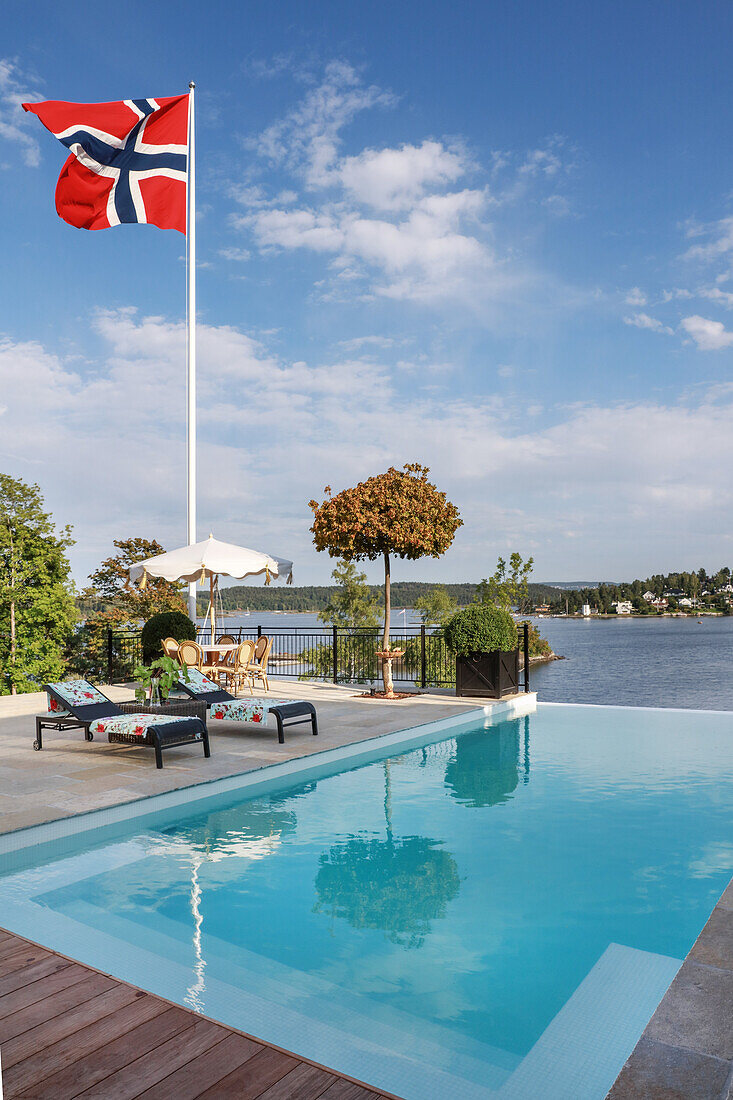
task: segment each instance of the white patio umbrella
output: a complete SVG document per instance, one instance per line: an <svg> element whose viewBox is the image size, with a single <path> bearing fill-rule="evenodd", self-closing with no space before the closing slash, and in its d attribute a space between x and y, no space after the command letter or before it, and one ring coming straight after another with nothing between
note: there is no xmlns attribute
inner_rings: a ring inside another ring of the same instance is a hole
<svg viewBox="0 0 733 1100"><path fill-rule="evenodd" d="M148 576L162 578L169 581L203 581L208 577L210 584L210 596L212 641L215 641L215 624L214 593L215 577L227 576L237 579L264 574L268 585L272 578L287 577L288 583L292 583L293 561L217 540L211 534L207 540L152 557L130 567L129 574L132 581L140 581L144 588Z"/></svg>

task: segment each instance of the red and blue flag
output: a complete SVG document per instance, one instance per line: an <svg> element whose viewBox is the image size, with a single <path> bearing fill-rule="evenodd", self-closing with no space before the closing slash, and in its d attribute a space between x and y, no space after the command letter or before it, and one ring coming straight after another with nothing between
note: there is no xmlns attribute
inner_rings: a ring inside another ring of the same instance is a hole
<svg viewBox="0 0 733 1100"><path fill-rule="evenodd" d="M138 99L99 104L85 104L56 101L23 104L24 109L37 115L43 124L71 153L60 174L56 190L56 209L61 218L75 227L97 230L125 223L145 223L186 233L186 193L188 142L188 95L155 99Z"/></svg>

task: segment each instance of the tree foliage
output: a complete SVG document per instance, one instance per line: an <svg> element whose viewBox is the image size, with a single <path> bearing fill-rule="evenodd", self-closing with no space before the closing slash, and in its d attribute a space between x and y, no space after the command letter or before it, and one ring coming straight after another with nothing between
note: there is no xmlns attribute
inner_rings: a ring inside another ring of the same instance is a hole
<svg viewBox="0 0 733 1100"><path fill-rule="evenodd" d="M529 589L528 583L534 564L532 556L525 561L518 552L512 552L508 565L502 557L498 558L496 570L490 578L482 580L477 587L475 597L478 602L492 604L507 609L516 608L521 614L529 611L528 602Z"/></svg>
<svg viewBox="0 0 733 1100"><path fill-rule="evenodd" d="M445 626L460 608L444 586L435 586L429 593L415 601L415 609L419 611L423 624L427 626Z"/></svg>
<svg viewBox="0 0 733 1100"><path fill-rule="evenodd" d="M173 611L186 614L186 606L182 594L184 587L177 583L149 577L145 590L132 584L129 578L129 566L165 551L157 540L141 538L113 540L118 553L104 560L90 577L91 586L84 590L80 603L87 611L86 623L75 634L69 654L69 664L75 673L90 678L96 678L107 674L107 630L137 625L148 620L158 613Z"/></svg>
<svg viewBox="0 0 733 1100"><path fill-rule="evenodd" d="M0 694L35 691L46 681L61 678L65 669L64 652L77 617L67 551L73 543L69 526L57 534L51 515L46 511L40 487L0 473Z"/></svg>
<svg viewBox="0 0 733 1100"><path fill-rule="evenodd" d="M91 587L84 591L83 597L100 601L109 620L120 625L146 621L159 611L187 611L183 596L184 586L177 582L171 582L160 578L148 577L145 589L131 583L128 570L132 565L164 552L163 546L156 539L129 538L113 541L118 553L104 560L90 577Z"/></svg>
<svg viewBox="0 0 733 1100"><path fill-rule="evenodd" d="M353 561L341 561L332 572L331 576L336 583L336 588L332 590L331 598L325 608L319 612L318 618L327 624L349 629L353 628L376 627L378 623L378 605L366 582L366 574L358 572Z"/></svg>
<svg viewBox="0 0 733 1100"><path fill-rule="evenodd" d="M383 559L385 570L385 602L382 646L386 650L389 646L390 610L390 559L392 555L413 561L425 556L440 557L449 547L461 522L458 510L436 486L428 480L429 469L413 462L400 470L393 467L333 496L329 485L325 488L326 498L321 504L311 499L314 520L311 530L317 550L351 561ZM391 665L386 658L383 662L383 675L386 694L392 695Z"/></svg>

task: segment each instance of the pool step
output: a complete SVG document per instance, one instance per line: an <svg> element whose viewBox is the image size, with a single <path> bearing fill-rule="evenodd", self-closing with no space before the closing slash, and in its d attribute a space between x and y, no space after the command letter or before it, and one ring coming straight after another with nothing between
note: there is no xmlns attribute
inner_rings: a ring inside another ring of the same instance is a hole
<svg viewBox="0 0 733 1100"><path fill-rule="evenodd" d="M540 1097L544 1100L566 1100L570 1097L604 1097L681 965L681 960L611 943L604 953L509 1078L496 1092L497 1100L525 1100L529 1097Z"/></svg>

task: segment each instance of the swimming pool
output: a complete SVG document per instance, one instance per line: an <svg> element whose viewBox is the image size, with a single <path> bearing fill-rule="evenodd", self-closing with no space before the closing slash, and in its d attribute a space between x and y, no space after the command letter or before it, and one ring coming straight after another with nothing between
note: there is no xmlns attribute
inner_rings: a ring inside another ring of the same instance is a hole
<svg viewBox="0 0 733 1100"><path fill-rule="evenodd" d="M361 760L308 759L300 772L270 780L261 772L246 789L192 789L188 803L145 814L147 800L137 804L131 821L100 815L101 827L9 851L19 838L0 838L0 924L137 985L411 1100L436 1100L450 1094L471 1100L519 1100L537 1094L548 1100L599 1100L604 1096L729 879L733 865L733 714L541 704L535 714L491 724L483 715L409 731L402 746L373 745Z"/></svg>

